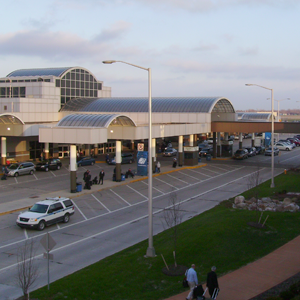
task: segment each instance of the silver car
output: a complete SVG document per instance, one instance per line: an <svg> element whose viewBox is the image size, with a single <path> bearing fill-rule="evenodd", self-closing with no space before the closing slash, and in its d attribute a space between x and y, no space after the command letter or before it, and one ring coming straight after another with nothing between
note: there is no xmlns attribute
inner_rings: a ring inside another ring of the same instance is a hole
<svg viewBox="0 0 300 300"><path fill-rule="evenodd" d="M14 163L8 166L8 176L15 177L19 176L20 175L30 174L31 175L34 173L35 169L35 165L31 162L25 162L21 163Z"/></svg>

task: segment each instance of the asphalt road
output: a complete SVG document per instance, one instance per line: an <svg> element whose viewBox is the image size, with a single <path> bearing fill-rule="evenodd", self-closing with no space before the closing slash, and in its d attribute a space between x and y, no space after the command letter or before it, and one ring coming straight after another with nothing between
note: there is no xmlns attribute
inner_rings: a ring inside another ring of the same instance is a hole
<svg viewBox="0 0 300 300"><path fill-rule="evenodd" d="M55 257L50 264L50 278L51 282L76 271L101 259L148 238L148 186L146 179L122 185L117 185L103 189L97 188L89 194L77 195L73 198L76 208L76 212L67 225L62 223L48 227L43 232L21 229L14 224L19 212L13 212L0 216L0 226L1 230L0 241L0 299L14 299L21 295L20 289L16 287L15 279L17 263L17 250L26 240L33 239L36 247L36 257L38 261L40 276L35 287L36 288L47 284L47 261L43 257L44 250L40 242L45 233L49 232L52 238L56 241L56 245L51 252ZM153 178L153 231L155 235L164 230L162 210L169 205L173 194L180 203L184 221L213 207L222 201L237 195L248 189L247 177L259 169L263 181L269 179L271 175L271 158L261 155L242 161L222 160L204 161L208 165L192 169L181 169L177 168L175 172L164 174ZM0 207L18 202L29 196L34 202L36 197L50 192L62 190L69 186L69 168L65 165L61 170L45 173L41 172L0 182ZM275 176L288 168L298 165L300 151L300 147L288 152L281 152L281 155L275 158ZM87 168L91 170L95 177L103 167L106 173L106 180L111 179L113 167L102 164L97 164L91 167L80 167L77 173L80 179ZM162 173L171 163L169 158L160 158L162 165Z"/></svg>

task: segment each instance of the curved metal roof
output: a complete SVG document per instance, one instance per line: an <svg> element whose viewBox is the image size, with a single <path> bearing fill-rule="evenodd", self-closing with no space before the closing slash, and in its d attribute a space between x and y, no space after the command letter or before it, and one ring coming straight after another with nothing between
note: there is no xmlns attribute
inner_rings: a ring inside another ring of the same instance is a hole
<svg viewBox="0 0 300 300"><path fill-rule="evenodd" d="M200 113L223 112L235 112L233 105L228 99L221 97L194 97L190 98L184 97L154 97L152 100L152 112L156 113L163 112L167 112L171 113L176 112L196 112ZM148 98L144 97L129 98L113 97L111 98L104 98L94 99L78 98L70 101L60 110L63 111L99 112L148 112Z"/></svg>
<svg viewBox="0 0 300 300"><path fill-rule="evenodd" d="M27 69L22 69L14 71L8 74L7 77L27 76L55 76L59 77L60 76L64 73L70 69L73 69L70 67L66 67L64 68L47 68Z"/></svg>
<svg viewBox="0 0 300 300"><path fill-rule="evenodd" d="M271 113L244 113L241 118L241 120L270 120L272 115Z"/></svg>
<svg viewBox="0 0 300 300"><path fill-rule="evenodd" d="M4 114L0 115L0 125L14 125L25 124L21 119L14 115L10 114Z"/></svg>
<svg viewBox="0 0 300 300"><path fill-rule="evenodd" d="M88 127L107 128L110 126L137 126L132 119L128 117L123 115L113 114L72 114L68 115L61 119L57 125L59 127Z"/></svg>

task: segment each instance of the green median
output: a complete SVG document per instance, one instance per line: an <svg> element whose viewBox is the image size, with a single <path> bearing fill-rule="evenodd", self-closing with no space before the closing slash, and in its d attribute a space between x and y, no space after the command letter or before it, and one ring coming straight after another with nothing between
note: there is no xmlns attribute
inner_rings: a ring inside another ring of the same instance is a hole
<svg viewBox="0 0 300 300"><path fill-rule="evenodd" d="M261 229L248 226L248 222L255 221L257 217L257 211L240 210L232 209L232 199L223 202L217 206L179 225L176 256L177 264L188 266L195 262L199 280L204 281L212 265L217 265L218 277L243 266L269 253L299 235L300 213L280 212L265 212L263 216L270 215L265 227ZM46 286L29 294L32 298L57 300L58 299L87 300L91 299L154 300L164 299L187 290L182 287L183 276L166 276L161 272L165 265L160 254L162 254L169 265L173 264L173 240L170 235L170 229L154 237L154 245L157 256L153 258L144 258L148 244L146 240L57 281L50 284L50 292ZM268 196L283 191L300 192L299 173L289 173L275 178L276 189L270 189L270 181L262 184L259 192L261 196Z"/></svg>

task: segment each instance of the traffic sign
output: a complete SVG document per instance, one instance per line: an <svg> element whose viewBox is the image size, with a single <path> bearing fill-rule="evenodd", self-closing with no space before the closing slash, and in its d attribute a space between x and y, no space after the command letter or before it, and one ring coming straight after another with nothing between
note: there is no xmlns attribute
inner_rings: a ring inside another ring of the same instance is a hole
<svg viewBox="0 0 300 300"><path fill-rule="evenodd" d="M50 251L55 247L56 243L49 233L48 233L44 235L40 242L42 246L43 246L46 251ZM48 244L48 248L47 250L47 246Z"/></svg>

